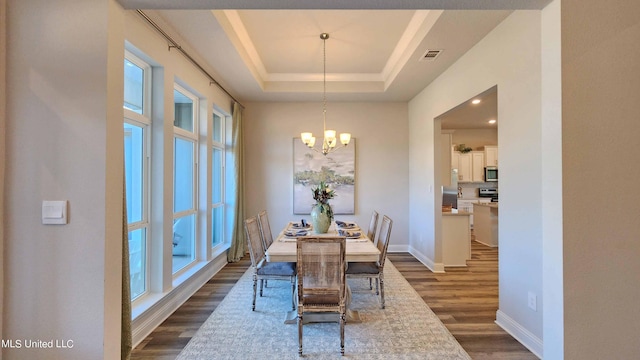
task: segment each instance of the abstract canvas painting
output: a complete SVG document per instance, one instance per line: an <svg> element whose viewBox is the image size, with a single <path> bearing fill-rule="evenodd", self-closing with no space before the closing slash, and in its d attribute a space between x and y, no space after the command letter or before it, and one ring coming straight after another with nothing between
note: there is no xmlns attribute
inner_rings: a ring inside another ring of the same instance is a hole
<svg viewBox="0 0 640 360"><path fill-rule="evenodd" d="M329 201L335 214L355 214L355 155L356 139L352 138L350 143L346 147L341 146L326 156L309 148L298 138L293 138L293 210L294 214L309 214L315 202L313 198L311 189L323 181L329 185L335 192L336 196Z"/></svg>

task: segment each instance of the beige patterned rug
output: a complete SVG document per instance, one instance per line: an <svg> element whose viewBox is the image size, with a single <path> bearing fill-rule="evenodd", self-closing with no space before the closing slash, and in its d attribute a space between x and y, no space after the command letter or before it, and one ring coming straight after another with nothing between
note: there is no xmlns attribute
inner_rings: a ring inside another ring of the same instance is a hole
<svg viewBox="0 0 640 360"><path fill-rule="evenodd" d="M353 296L351 308L359 312L362 323L347 323L345 330L345 356L341 358L339 348L339 323L304 324L303 349L304 358L323 359L431 359L435 360L452 359L471 359L431 310L393 265L388 260L385 266L385 291L386 309L380 309L378 297L368 289L368 281L359 279L348 280ZM285 313L290 309L290 283L286 281L270 281L262 298L258 297L256 303L256 311L251 312L252 277L250 268L238 282L194 336L177 358L181 360L210 359L298 359L297 324L284 324Z"/></svg>

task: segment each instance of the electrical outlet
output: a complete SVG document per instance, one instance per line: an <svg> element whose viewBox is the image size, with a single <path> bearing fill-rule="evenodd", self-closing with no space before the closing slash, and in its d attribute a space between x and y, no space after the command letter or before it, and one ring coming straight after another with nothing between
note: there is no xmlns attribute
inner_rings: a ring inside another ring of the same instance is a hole
<svg viewBox="0 0 640 360"><path fill-rule="evenodd" d="M534 293L530 292L528 292L528 306L531 310L536 311L537 311L537 297Z"/></svg>

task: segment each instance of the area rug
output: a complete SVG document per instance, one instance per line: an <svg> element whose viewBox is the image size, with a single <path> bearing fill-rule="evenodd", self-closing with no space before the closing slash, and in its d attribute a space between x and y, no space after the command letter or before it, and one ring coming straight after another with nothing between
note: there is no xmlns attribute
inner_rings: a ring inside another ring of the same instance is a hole
<svg viewBox="0 0 640 360"><path fill-rule="evenodd" d="M352 293L351 309L358 311L362 321L358 323L347 323L345 329L345 356L340 356L339 323L314 323L304 325L303 346L303 358L324 359L417 359L426 360L471 359L442 323L388 259L385 265L385 292L386 308L381 310L378 297L368 287L368 281L364 279L348 279ZM249 269L236 284L179 355L177 360L216 359L298 359L298 344L297 325L284 323L285 313L291 309L290 286L289 281L270 281L262 297L257 298L255 311L251 311L252 291L251 269Z"/></svg>

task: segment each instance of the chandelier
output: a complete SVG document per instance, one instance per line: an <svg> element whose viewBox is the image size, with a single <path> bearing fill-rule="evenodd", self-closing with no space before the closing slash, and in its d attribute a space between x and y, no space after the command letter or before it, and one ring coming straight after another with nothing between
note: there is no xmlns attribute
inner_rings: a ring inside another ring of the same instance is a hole
<svg viewBox="0 0 640 360"><path fill-rule="evenodd" d="M323 130L324 136L321 149L315 148L316 139L311 132L301 132L301 141L307 146L317 152L321 153L326 156L329 153L337 149L336 147L337 143L336 132L335 130L327 130L326 127L326 41L329 37L328 33L323 33L319 35L323 42ZM341 133L339 136L341 144L345 146L349 144L351 137L351 133Z"/></svg>

